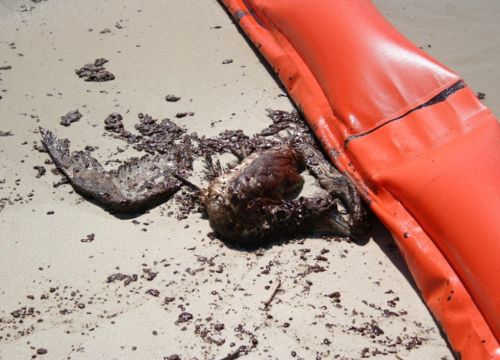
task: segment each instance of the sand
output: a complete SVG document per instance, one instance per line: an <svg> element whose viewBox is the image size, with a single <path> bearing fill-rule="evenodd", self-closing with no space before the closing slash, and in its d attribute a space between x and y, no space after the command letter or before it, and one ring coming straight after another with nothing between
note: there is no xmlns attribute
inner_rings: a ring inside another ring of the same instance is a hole
<svg viewBox="0 0 500 360"><path fill-rule="evenodd" d="M32 148L39 140L38 125L71 139L73 147L99 146L94 155L104 161L138 154L123 143L104 135L104 119L112 112L122 113L126 127L132 128L140 111L161 119L188 110L196 114L175 121L198 134L214 135L225 129L241 128L250 135L268 125L265 108L293 110L291 102L217 2L208 0L78 1L47 0L36 3L11 0L0 2L0 67L10 65L11 70L0 70L0 131L10 131L12 136L0 136L0 241L0 359L117 359L162 359L177 354L183 359L221 359L240 350L242 359L329 358L356 359L363 357L391 359L450 359L454 358L418 292L388 232L373 218L372 229L361 245L330 237L278 242L256 253L231 248L207 236L211 228L198 213L180 221L175 218L176 207L169 202L135 218L117 217L76 194L69 185L53 188L61 177L52 173L52 165L43 164L49 156ZM500 80L498 27L500 4L494 0L447 2L379 0L375 3L407 36L464 76L475 90L486 92L485 103L500 115L499 88L493 85ZM83 82L73 71L101 56L109 60L105 66L117 79L101 83ZM77 108L84 117L67 127L59 125L60 117ZM107 284L108 276L117 273L136 274L139 278L125 287L123 280ZM164 101L167 93L182 97L177 103ZM46 174L38 178L34 165L46 167ZM263 305L280 285L267 310ZM148 272L159 272L153 279L148 279ZM94 241L81 242L93 233Z"/></svg>

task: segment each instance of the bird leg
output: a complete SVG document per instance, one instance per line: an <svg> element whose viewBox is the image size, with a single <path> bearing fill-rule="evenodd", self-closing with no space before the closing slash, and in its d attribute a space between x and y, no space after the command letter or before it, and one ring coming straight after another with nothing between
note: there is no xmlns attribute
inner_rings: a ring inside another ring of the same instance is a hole
<svg viewBox="0 0 500 360"><path fill-rule="evenodd" d="M317 150L310 145L304 144L300 149L304 156L305 166L319 182L320 186L324 189L334 198L338 198L346 209L348 214L348 226L352 234L359 234L364 233L368 226L366 216L366 211L362 200L352 182L345 175L341 173Z"/></svg>

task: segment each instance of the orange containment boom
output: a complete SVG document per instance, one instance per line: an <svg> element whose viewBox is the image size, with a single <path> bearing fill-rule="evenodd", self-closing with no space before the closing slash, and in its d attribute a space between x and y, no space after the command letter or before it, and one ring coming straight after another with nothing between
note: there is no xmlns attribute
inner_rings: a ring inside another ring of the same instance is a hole
<svg viewBox="0 0 500 360"><path fill-rule="evenodd" d="M355 182L372 209L391 232L427 304L445 331L454 349L464 359L500 359L500 168L500 126L491 111L480 102L459 76L426 54L392 27L369 0L221 0L257 48L272 66L293 99L300 108L335 165Z"/></svg>

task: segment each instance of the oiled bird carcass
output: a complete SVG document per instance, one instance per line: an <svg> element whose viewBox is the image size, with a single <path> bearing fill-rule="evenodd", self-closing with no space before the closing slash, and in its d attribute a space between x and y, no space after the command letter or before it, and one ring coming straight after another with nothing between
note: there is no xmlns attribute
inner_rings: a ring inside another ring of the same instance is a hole
<svg viewBox="0 0 500 360"><path fill-rule="evenodd" d="M202 192L202 199L212 227L220 237L242 245L251 245L258 244L276 237L288 236L320 230L346 236L350 235L353 230L349 224L342 220L337 208L335 200L337 193L345 192L345 189L330 189L329 193L312 196L289 199L292 195L300 190L304 181L300 174L307 165L307 159L302 152L289 145L283 145L266 151L255 153L246 158L237 166L213 180L206 190ZM316 176L322 176L317 169Z"/></svg>

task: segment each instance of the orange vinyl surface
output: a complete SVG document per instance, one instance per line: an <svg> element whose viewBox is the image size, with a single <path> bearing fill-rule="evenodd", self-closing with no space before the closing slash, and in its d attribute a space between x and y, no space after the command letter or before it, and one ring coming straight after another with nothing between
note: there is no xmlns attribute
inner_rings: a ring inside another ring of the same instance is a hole
<svg viewBox="0 0 500 360"><path fill-rule="evenodd" d="M274 69L311 126L335 165L355 182L372 209L391 232L427 304L445 331L452 346L462 359L500 359L500 260L500 224L495 220L500 211L500 126L491 112L481 104L460 77L415 46L389 24L369 0L222 0L248 36Z"/></svg>

